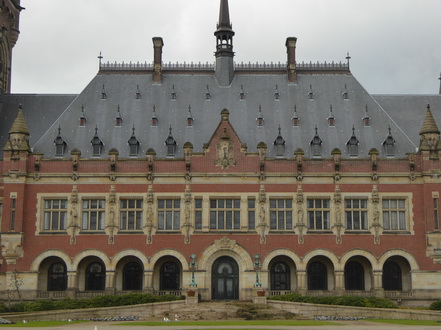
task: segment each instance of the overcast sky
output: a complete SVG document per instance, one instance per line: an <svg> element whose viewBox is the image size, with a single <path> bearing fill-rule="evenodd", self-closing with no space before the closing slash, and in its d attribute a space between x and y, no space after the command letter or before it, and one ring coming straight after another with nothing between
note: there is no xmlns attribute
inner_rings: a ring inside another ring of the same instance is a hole
<svg viewBox="0 0 441 330"><path fill-rule="evenodd" d="M358 80L371 94L437 94L439 90L441 65L441 0L229 0L230 15L236 35L234 39L235 62L286 62L285 39L290 36L297 36L297 62L344 61L348 50L351 57L351 71ZM165 43L163 57L164 62L214 62L215 39L213 35L218 18L220 0L22 0L21 5L27 9L21 12L20 36L13 53L12 93L80 93L98 71L98 52L103 51L104 62L153 62L152 36L161 36Z"/></svg>

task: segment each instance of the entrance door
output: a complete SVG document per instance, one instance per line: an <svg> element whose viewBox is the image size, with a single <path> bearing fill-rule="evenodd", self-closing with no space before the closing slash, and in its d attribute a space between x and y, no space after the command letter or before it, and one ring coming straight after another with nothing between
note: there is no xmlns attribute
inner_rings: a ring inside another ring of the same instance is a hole
<svg viewBox="0 0 441 330"><path fill-rule="evenodd" d="M235 260L229 257L221 257L214 262L212 269L212 300L234 300L239 298L239 287L238 282L239 278L238 273L238 266Z"/></svg>

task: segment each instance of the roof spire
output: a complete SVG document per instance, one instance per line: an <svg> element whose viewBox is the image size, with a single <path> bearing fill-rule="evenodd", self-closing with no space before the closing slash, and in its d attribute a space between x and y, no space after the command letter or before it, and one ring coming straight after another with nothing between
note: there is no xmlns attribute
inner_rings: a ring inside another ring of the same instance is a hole
<svg viewBox="0 0 441 330"><path fill-rule="evenodd" d="M217 27L218 29L225 28L232 29L232 24L231 26L229 12L228 0L221 0L220 6L219 21Z"/></svg>
<svg viewBox="0 0 441 330"><path fill-rule="evenodd" d="M440 134L440 132L437 126L431 111L430 109L430 105L427 105L427 111L425 117L420 133L420 135L433 133L438 134Z"/></svg>

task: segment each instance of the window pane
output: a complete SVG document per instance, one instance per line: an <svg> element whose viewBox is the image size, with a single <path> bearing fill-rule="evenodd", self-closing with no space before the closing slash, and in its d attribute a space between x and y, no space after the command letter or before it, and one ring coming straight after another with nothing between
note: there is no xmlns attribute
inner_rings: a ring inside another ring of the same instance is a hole
<svg viewBox="0 0 441 330"><path fill-rule="evenodd" d="M224 207L228 208L232 208L232 200L228 199L226 201L226 206Z"/></svg>
<svg viewBox="0 0 441 330"><path fill-rule="evenodd" d="M292 229L292 211L287 211L286 214L286 229Z"/></svg>

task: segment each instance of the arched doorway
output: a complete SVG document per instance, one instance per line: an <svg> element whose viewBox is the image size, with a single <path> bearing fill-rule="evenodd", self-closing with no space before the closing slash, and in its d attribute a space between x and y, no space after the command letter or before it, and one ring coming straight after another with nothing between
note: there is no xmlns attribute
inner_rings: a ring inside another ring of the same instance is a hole
<svg viewBox="0 0 441 330"><path fill-rule="evenodd" d="M271 287L270 285L271 290L291 290L290 279L290 269L288 265L284 262L279 261L279 262L274 263L271 267L270 272Z"/></svg>
<svg viewBox="0 0 441 330"><path fill-rule="evenodd" d="M327 271L325 264L320 261L314 261L309 264L307 269L308 277L308 290L328 290Z"/></svg>
<svg viewBox="0 0 441 330"><path fill-rule="evenodd" d="M345 289L348 290L365 290L364 268L363 267L359 262L355 261L350 261L352 262L348 262L345 266L344 274L345 278Z"/></svg>
<svg viewBox="0 0 441 330"><path fill-rule="evenodd" d="M239 298L239 279L238 264L234 259L230 257L225 256L217 259L214 263L212 267L212 300L234 300Z"/></svg>
<svg viewBox="0 0 441 330"><path fill-rule="evenodd" d="M67 271L66 266L64 262L56 262L51 265L48 270L47 292L48 291L65 291L67 288Z"/></svg>
<svg viewBox="0 0 441 330"><path fill-rule="evenodd" d="M142 280L143 270L141 266L138 262L129 262L124 266L123 271L123 282L122 289L125 290L142 290Z"/></svg>
<svg viewBox="0 0 441 330"><path fill-rule="evenodd" d="M172 291L180 289L180 271L179 267L176 263L172 261L168 261L163 264L160 269L160 291Z"/></svg>
<svg viewBox="0 0 441 330"><path fill-rule="evenodd" d="M86 291L101 291L105 289L105 279L106 275L105 268L103 264L99 262L92 262L87 266L86 271L86 276L85 287Z"/></svg>
<svg viewBox="0 0 441 330"><path fill-rule="evenodd" d="M402 289L402 270L399 264L393 261L386 261L383 267L383 275L382 279L383 283L383 288L384 290L393 291L401 291Z"/></svg>

